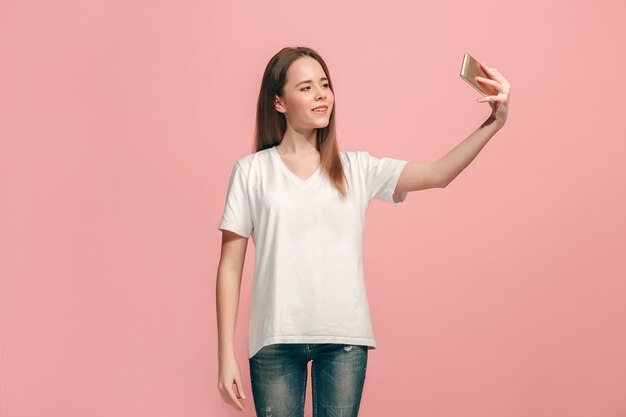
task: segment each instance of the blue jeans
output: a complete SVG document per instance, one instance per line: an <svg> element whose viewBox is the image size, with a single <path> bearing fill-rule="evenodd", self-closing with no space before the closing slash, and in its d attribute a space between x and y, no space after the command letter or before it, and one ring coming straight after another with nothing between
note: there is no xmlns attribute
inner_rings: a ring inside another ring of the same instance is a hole
<svg viewBox="0 0 626 417"><path fill-rule="evenodd" d="M308 366L308 362L312 360L311 371L313 417L327 417L332 416L357 417L364 384L368 354L368 347L363 345L279 343L265 346L249 359L252 391L257 417L304 417L304 411Z"/></svg>

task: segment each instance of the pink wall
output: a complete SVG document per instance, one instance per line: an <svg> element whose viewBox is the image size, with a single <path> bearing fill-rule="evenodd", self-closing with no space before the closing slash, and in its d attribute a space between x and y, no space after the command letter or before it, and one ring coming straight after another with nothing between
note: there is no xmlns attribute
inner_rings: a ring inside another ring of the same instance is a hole
<svg viewBox="0 0 626 417"><path fill-rule="evenodd" d="M221 235L217 229L232 163L251 150L255 106L262 73L269 58L283 46L311 46L328 62L335 87L340 148L367 151L374 155L432 162L456 145L485 120L491 109L458 74L465 51L499 69L512 84L509 121L465 171L446 188L411 193L402 207L375 201L369 208L364 246L365 272L378 347L370 356L360 416L499 417L626 417L626 335L625 200L624 49L626 7L621 1L432 2L427 4L396 1L377 3L220 2L90 1L31 2L3 0L0 11L0 417L254 416L246 351L254 246L249 243L236 338L237 356L244 381L247 411L242 414L223 402L217 390L215 282ZM310 384L305 407L310 416Z"/></svg>

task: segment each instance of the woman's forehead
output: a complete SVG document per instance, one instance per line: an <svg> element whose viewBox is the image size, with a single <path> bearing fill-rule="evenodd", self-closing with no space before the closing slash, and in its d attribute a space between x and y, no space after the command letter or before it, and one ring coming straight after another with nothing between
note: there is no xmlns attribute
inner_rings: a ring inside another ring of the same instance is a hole
<svg viewBox="0 0 626 417"><path fill-rule="evenodd" d="M298 83L307 80L318 80L326 75L323 69L317 60L309 57L303 57L294 61L287 72L287 80L291 83Z"/></svg>

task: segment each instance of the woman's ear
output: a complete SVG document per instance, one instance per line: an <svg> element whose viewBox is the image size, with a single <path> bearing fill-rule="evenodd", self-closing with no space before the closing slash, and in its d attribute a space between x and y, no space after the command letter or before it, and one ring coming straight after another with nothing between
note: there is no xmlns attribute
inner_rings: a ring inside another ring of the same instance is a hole
<svg viewBox="0 0 626 417"><path fill-rule="evenodd" d="M274 105L275 108L278 112L285 113L286 110L279 97L277 95L275 96Z"/></svg>

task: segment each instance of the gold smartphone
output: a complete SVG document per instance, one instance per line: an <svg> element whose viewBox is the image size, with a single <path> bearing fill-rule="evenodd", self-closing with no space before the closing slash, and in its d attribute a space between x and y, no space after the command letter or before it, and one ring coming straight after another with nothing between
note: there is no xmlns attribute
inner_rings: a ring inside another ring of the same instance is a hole
<svg viewBox="0 0 626 417"><path fill-rule="evenodd" d="M465 80L484 96L489 95L493 95L497 93L496 89L478 81L474 77L479 76L489 79L491 78L485 73L477 60L472 57L469 53L465 53L463 59L460 76Z"/></svg>

